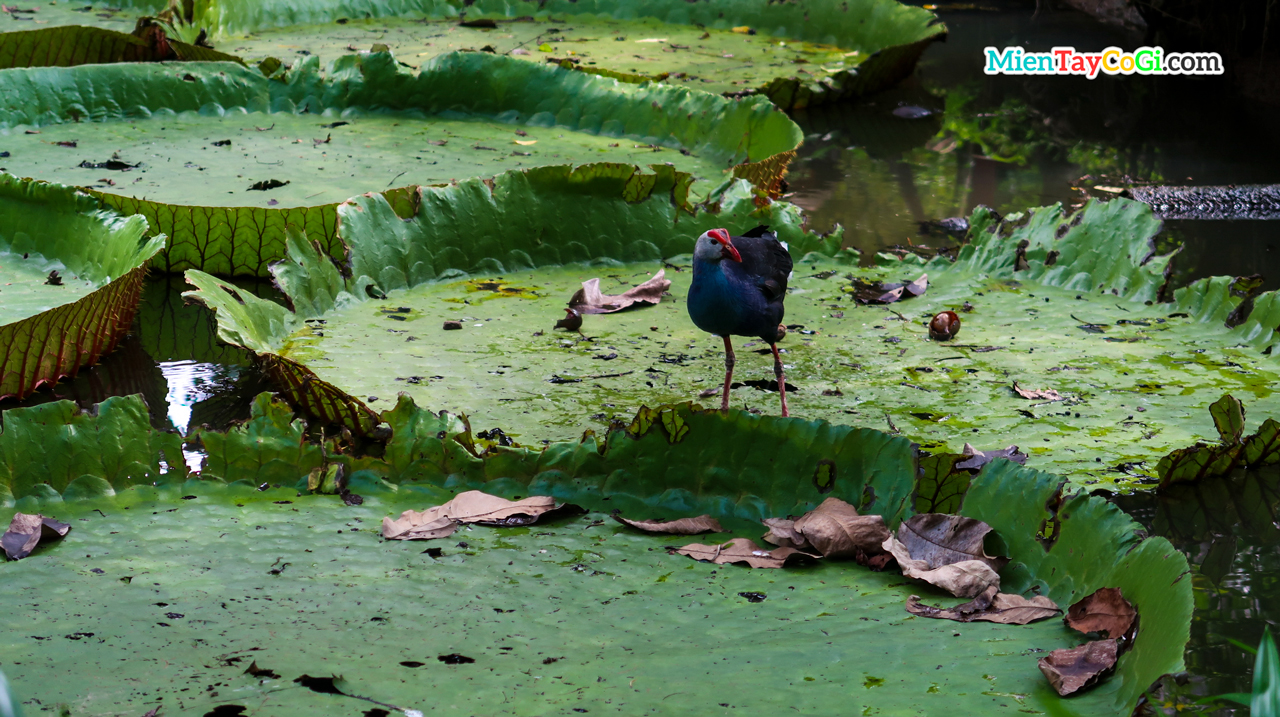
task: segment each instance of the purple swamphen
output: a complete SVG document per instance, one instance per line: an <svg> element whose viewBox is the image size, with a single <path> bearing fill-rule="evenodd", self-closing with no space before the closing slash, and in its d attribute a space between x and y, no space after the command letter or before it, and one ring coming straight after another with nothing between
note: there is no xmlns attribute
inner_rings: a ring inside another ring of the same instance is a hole
<svg viewBox="0 0 1280 717"><path fill-rule="evenodd" d="M721 228L709 230L696 240L693 258L693 278L687 301L688 314L698 328L723 338L726 353L725 364L726 369L721 408L727 410L735 358L730 335L758 337L771 345L783 416L788 416L783 367L776 344L780 337L779 327L784 315L784 299L793 264L788 250L766 226L759 226L738 237L730 237L728 231Z"/></svg>

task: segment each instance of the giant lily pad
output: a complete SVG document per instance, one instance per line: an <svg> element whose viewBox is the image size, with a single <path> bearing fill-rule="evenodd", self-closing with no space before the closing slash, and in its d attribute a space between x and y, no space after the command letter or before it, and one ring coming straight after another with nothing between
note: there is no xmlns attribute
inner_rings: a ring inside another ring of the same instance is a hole
<svg viewBox="0 0 1280 717"><path fill-rule="evenodd" d="M506 55L541 64L549 61L572 68L634 81L659 80L725 95L763 94L787 110L832 102L880 90L908 76L926 45L945 36L945 29L929 11L889 0L864 0L854 3L823 0L729 2L721 0L691 4L680 0L508 1L482 0L460 6L440 0L306 0L209 0L195 3L174 18L184 36L205 28L220 50L251 59L316 55L327 61L356 49L385 45L412 66L446 52L466 49ZM118 24L117 13L79 13L85 23ZM140 12L162 11L163 3L137 3ZM52 6L50 16L72 14Z"/></svg>
<svg viewBox="0 0 1280 717"><path fill-rule="evenodd" d="M99 416L65 416L89 435L106 434L105 417L134 416L133 425L112 424L138 441L93 444L97 460L51 472L49 485L20 487L18 504L75 523L71 535L21 562L2 565L6 584L37 603L0 617L8 673L18 690L38 682L42 701L77 702L82 708L143 711L157 705L197 713L251 703L282 715L364 708L335 695L281 688L305 674L341 675L338 690L404 709L450 706L487 715L511 710L502 693L523 695L521 704L553 708L695 711L725 703L753 713L773 708L830 711L850 704L895 715L948 710L1011 715L1030 710L1073 715L1128 714L1154 678L1181 669L1192 605L1185 560L1162 539L1139 539L1133 522L1101 498L1070 496L1056 516L1045 512L1061 481L1007 462L990 463L967 490L962 512L990 523L1013 562L1004 569L1003 590L1018 594L1037 592L1066 605L1101 587L1120 587L1143 616L1134 649L1121 657L1115 677L1089 693L1065 701L1052 692L1034 664L1041 651L1074 645L1078 636L1056 620L1021 627L918 619L904 609L915 586L846 561L770 572L697 563L660 549L688 539L643 535L601 519L612 509L662 518L708 512L736 535L759 534L759 517L803 512L834 495L895 525L910 516L916 466L911 442L884 433L817 422L698 411L685 406L644 409L630 428L538 450L495 448L477 456L474 438L456 418L425 412L406 400L384 414L394 433L382 459L338 456L364 504L344 506L336 496L303 496L310 459L287 471L287 461L222 463L225 452L248 453L256 435L285 447L296 433L283 406L260 400L254 419L219 443L202 436L225 482L188 480L177 470L111 496L107 480L92 501L48 503L76 469L107 477L114 465L153 462L156 446L138 398L104 402ZM432 556L420 544L380 541L380 518L442 502L469 488L511 498L545 494L586 506L593 514L532 529L467 529ZM66 444L64 423L38 408L8 412L0 455L28 453L35 442ZM1043 521L1056 520L1056 540L1041 543ZM827 482L796 480L796 474L824 473ZM213 689L190 689L193 670ZM9 462L0 462L0 480L13 481Z"/></svg>
<svg viewBox="0 0 1280 717"><path fill-rule="evenodd" d="M342 248L334 241L336 203L362 191L381 191L406 215L413 214L415 198L393 187L447 182L498 173L504 169L574 162L618 161L669 164L710 180L694 191L709 192L732 176L747 176L763 188L775 188L800 137L798 127L764 99L734 101L678 88L632 85L476 52L438 57L417 75L401 68L388 53L344 57L321 73L314 58L289 72L286 80L228 63L112 65L16 70L0 74L0 89L31 99L0 114L2 128L36 130L8 136L6 171L87 186L109 206L148 217L153 230L171 236L163 266L172 271L193 267L224 275L265 275L267 263L283 258L285 226L294 226L338 257Z"/></svg>
<svg viewBox="0 0 1280 717"><path fill-rule="evenodd" d="M1263 415L1277 414L1271 387L1279 377L1262 349L1272 344L1280 303L1272 293L1256 297L1254 312L1232 329L1223 323L1242 299L1230 296L1230 278L1209 279L1172 293L1165 284L1169 257L1152 256L1148 240L1160 227L1144 205L1127 201L1092 204L1072 217L1051 206L1002 223L983 210L974 216L972 240L956 260L904 261L887 256L878 268L856 269L806 251L825 247L797 230L780 203L748 216L751 207L722 201L719 212L688 219L660 199L632 207L603 203L594 212L608 231L554 218L580 204L544 192L528 203L523 180L499 178L495 196L545 208L524 220L492 214L490 194L472 189L424 190L421 214L409 223L396 220L385 200L361 197L339 210L352 258L352 278L343 278L300 242L276 274L298 313L270 304L243 304L195 274L200 298L218 310L222 338L260 353L277 367L302 364L285 382L317 393L294 401L332 419L339 404L355 430L368 431L376 420L364 405L408 391L424 404L466 413L478 428L500 427L521 442L569 438L584 415L604 426L649 401L687 400L716 387L722 375L720 341L693 328L681 302L689 287L688 260L679 258L698 234L713 225L737 229L774 222L799 259L787 303L786 375L796 390L789 398L796 415L901 431L932 451L958 453L966 442L984 450L1019 444L1035 466L1053 469L1082 484L1142 486L1168 451L1216 434L1210 422L1185 420L1229 390L1250 396ZM673 296L652 309L585 319L584 331L594 342L550 329L577 283L599 275L612 286L633 285L653 273L663 257ZM734 405L776 411L770 362L740 350L768 348L741 339ZM856 304L856 280L914 280L926 272L930 280L925 295L886 306ZM947 342L930 341L926 324L934 312L955 309L965 318L959 337ZM534 227L543 227L542 244L582 246L578 254L523 253ZM485 227L494 244L477 245L466 237L481 209L500 220ZM606 257L638 264L530 268ZM444 334L437 328L447 319L463 320L464 331ZM483 286L521 288L517 293L483 290Z"/></svg>
<svg viewBox="0 0 1280 717"><path fill-rule="evenodd" d="M162 248L164 236L144 239L148 223L140 216L127 217L99 209L95 200L69 187L0 175L0 399L26 396L44 384L71 376L111 351L128 330L137 307L148 261Z"/></svg>

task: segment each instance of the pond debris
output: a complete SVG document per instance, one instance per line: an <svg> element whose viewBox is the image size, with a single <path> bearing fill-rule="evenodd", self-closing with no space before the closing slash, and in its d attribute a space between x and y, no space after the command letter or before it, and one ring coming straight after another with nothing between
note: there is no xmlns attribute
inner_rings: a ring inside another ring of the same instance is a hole
<svg viewBox="0 0 1280 717"><path fill-rule="evenodd" d="M245 191L267 191L288 185L291 181L283 181L275 179L269 179L254 183Z"/></svg>
<svg viewBox="0 0 1280 717"><path fill-rule="evenodd" d="M389 540L414 540L447 537L456 531L458 525L471 524L499 527L515 527L533 524L545 515L554 512L581 512L580 508L571 504L556 504L554 498L547 496L533 496L516 502L474 490L459 494L449 502L420 512L411 510L404 511L398 519L383 517L382 536Z"/></svg>
<svg viewBox="0 0 1280 717"><path fill-rule="evenodd" d="M9 560L17 560L27 557L32 553L41 541L57 540L65 536L70 530L71 525L37 514L15 513L8 528L0 537L0 544Z"/></svg>
<svg viewBox="0 0 1280 717"><path fill-rule="evenodd" d="M854 559L864 564L878 556L886 555L882 545L891 535L881 515L859 515L854 506L838 498L828 497L818 507L795 520L772 518L762 521L769 530L763 537L765 541L780 546L816 553L825 558L838 559Z"/></svg>
<svg viewBox="0 0 1280 717"><path fill-rule="evenodd" d="M442 327L444 331L461 330L462 328L462 322L455 320L445 320Z"/></svg>
<svg viewBox="0 0 1280 717"><path fill-rule="evenodd" d="M1047 656L1038 660L1039 668L1059 695L1066 697L1077 693L1100 682L1114 670L1118 657L1118 645L1116 639L1090 642L1075 648L1054 650Z"/></svg>
<svg viewBox="0 0 1280 717"><path fill-rule="evenodd" d="M1063 396L1053 389L1046 389L1036 390L1023 388L1016 380L1012 385L1012 389L1018 396L1030 400L1043 400L1053 402L1065 400L1067 397Z"/></svg>
<svg viewBox="0 0 1280 717"><path fill-rule="evenodd" d="M928 330L930 338L936 341L948 341L957 335L962 323L960 318L955 312L947 310L936 314L930 321L928 325Z"/></svg>
<svg viewBox="0 0 1280 717"><path fill-rule="evenodd" d="M655 305L660 303L662 295L670 287L671 281L664 278L665 269L660 269L653 277L641 284L618 295L604 295L599 288L599 278L593 278L583 282L582 287L569 299L569 308L581 314L596 314L611 313L624 310L636 305Z"/></svg>
<svg viewBox="0 0 1280 717"><path fill-rule="evenodd" d="M1071 606L1064 620L1066 625L1082 633L1098 633L1114 639L1127 636L1135 626L1137 619L1137 612L1133 605L1124 598L1120 588L1101 588Z"/></svg>
<svg viewBox="0 0 1280 717"><path fill-rule="evenodd" d="M615 521L632 528L648 533L683 535L693 535L705 533L724 533L724 529L717 520L706 514L691 518L684 518L668 521L653 521L631 520L616 514L612 516Z"/></svg>
<svg viewBox="0 0 1280 717"><path fill-rule="evenodd" d="M113 154L112 158L106 161L100 162L92 162L88 160L84 160L77 167L87 169L103 169L111 171L127 171L141 166L141 163L129 163L124 161L119 158L118 154Z"/></svg>
<svg viewBox="0 0 1280 717"><path fill-rule="evenodd" d="M985 621L1003 624L1024 625L1059 615L1063 611L1047 596L1036 596L1030 599L1017 595L1000 593L997 585L992 585L971 601L951 608L940 608L919 603L919 596L913 595L908 598L906 609L911 614L928 618L953 620L959 622Z"/></svg>
<svg viewBox="0 0 1280 717"><path fill-rule="evenodd" d="M992 586L999 587L1000 579L997 571L1008 562L1008 558L986 556L983 544L985 536L992 529L985 522L961 516L936 513L926 513L913 516L899 526L897 537L889 536L881 547L893 555L906 577L922 580L948 591L957 597L975 598Z"/></svg>
<svg viewBox="0 0 1280 717"><path fill-rule="evenodd" d="M886 283L879 281L872 281L860 278L853 278L849 286L843 289L845 293L852 294L855 301L862 304L889 304L901 300L920 296L927 292L928 274L923 274L913 282L897 283Z"/></svg>
<svg viewBox="0 0 1280 717"><path fill-rule="evenodd" d="M751 540L746 538L737 538L719 545L690 544L678 548L673 546L668 548L670 552L717 564L744 563L753 568L777 569L792 563L818 560L820 556L788 547L781 547L770 550L763 550Z"/></svg>
<svg viewBox="0 0 1280 717"><path fill-rule="evenodd" d="M1021 465L1025 465L1028 456L1020 451L1017 445L1010 446L1004 449L985 451L976 450L970 443L965 443L960 454L969 458L955 463L955 468L969 470L977 470L987 463L997 458L1005 458Z"/></svg>
<svg viewBox="0 0 1280 717"><path fill-rule="evenodd" d="M63 284L62 278L57 270L51 270L44 283L45 285L58 286L62 286Z"/></svg>

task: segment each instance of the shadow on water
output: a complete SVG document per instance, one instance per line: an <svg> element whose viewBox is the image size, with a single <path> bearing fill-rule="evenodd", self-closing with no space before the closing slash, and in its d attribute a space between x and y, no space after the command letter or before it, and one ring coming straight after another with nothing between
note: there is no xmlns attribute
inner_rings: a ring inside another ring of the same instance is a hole
<svg viewBox="0 0 1280 717"><path fill-rule="evenodd" d="M1166 698L1183 704L1205 696L1233 692L1250 692L1254 657L1229 642L1228 638L1256 647L1267 625L1276 633L1280 617L1280 466L1175 486L1156 494L1112 496L1113 501L1146 527L1150 534L1168 538L1192 563L1195 607L1187 656L1188 676L1180 686L1168 685ZM1216 715L1248 714L1248 710L1223 708Z"/></svg>

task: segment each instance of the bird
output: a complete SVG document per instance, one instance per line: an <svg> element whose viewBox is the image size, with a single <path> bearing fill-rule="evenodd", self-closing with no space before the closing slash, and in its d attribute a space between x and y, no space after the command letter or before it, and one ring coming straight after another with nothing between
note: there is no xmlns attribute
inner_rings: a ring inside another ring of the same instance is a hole
<svg viewBox="0 0 1280 717"><path fill-rule="evenodd" d="M725 373L721 410L727 410L735 357L730 336L758 337L770 345L774 358L774 369L781 401L782 416L788 416L785 376L777 345L780 338L787 284L793 265L789 251L766 226L759 226L733 238L725 228L712 229L699 236L694 246L692 282L687 301L688 312L694 324L703 331L722 337L725 350Z"/></svg>
<svg viewBox="0 0 1280 717"><path fill-rule="evenodd" d="M554 328L558 329L562 328L582 334L581 329L583 322L581 314L576 310L572 308L565 308L566 316L556 322Z"/></svg>

